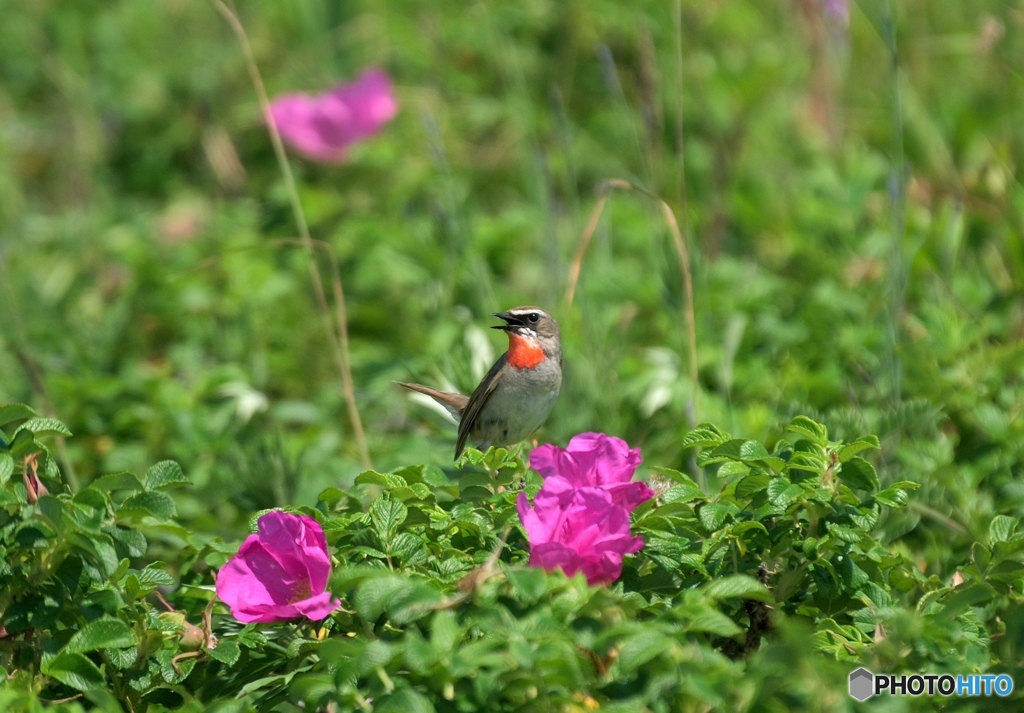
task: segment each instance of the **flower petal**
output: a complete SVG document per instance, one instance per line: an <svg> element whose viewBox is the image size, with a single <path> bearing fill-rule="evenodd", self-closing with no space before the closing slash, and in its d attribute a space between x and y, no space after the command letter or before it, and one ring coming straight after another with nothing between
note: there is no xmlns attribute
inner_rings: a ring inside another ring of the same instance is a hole
<svg viewBox="0 0 1024 713"><path fill-rule="evenodd" d="M390 80L384 72L378 69L368 69L355 82L340 84L324 94L313 96L299 93L282 95L271 102L270 117L284 141L312 160L330 163L335 163L344 160L349 145L374 135L397 114L397 105Z"/></svg>
<svg viewBox="0 0 1024 713"><path fill-rule="evenodd" d="M300 614L312 620L317 621L326 618L333 612L341 607L341 601L330 593L325 591L310 598L302 601L296 602L293 606Z"/></svg>

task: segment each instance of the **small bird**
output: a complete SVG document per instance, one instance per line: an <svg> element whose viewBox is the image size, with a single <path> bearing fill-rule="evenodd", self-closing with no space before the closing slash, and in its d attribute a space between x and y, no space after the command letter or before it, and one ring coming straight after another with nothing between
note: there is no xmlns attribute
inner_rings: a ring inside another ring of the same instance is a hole
<svg viewBox="0 0 1024 713"><path fill-rule="evenodd" d="M468 441L482 450L489 447L515 444L525 439L540 427L546 419L559 393L562 377L562 358L559 326L555 319L539 308L531 306L521 306L494 315L506 323L491 327L508 332L509 350L495 362L471 396L441 391L417 384L396 382L399 386L427 395L446 408L459 422L455 456L456 461Z"/></svg>

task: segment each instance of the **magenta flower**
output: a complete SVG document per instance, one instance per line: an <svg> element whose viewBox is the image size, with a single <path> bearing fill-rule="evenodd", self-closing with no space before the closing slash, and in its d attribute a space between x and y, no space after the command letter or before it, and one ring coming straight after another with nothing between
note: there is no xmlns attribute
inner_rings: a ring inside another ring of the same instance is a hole
<svg viewBox="0 0 1024 713"><path fill-rule="evenodd" d="M567 492L572 489L588 487L600 488L609 491L614 503L622 506L631 512L641 503L653 497L655 493L644 483L631 481L636 469L642 461L639 449L630 449L627 443L621 439L599 433L582 433L572 438L565 450L549 444L538 447L530 455L530 466L545 478L544 491L555 492Z"/></svg>
<svg viewBox="0 0 1024 713"><path fill-rule="evenodd" d="M275 510L262 515L258 521L258 533L249 536L236 554L220 571L216 579L217 596L229 606L234 617L244 623L284 621L304 616L312 620L323 619L340 607L340 601L325 590L331 569L331 564L323 531L316 519Z"/></svg>
<svg viewBox="0 0 1024 713"><path fill-rule="evenodd" d="M541 490L535 498L532 509L525 493L521 493L517 501L517 508L530 542L530 565L551 571L559 567L569 576L582 571L590 585L609 584L621 576L623 555L640 551L644 544L642 538L630 536L630 513L623 507L614 503L609 492L599 488L579 488L569 492L567 497Z"/></svg>
<svg viewBox="0 0 1024 713"><path fill-rule="evenodd" d="M311 160L332 163L343 161L349 145L374 135L397 114L397 104L388 75L378 69L370 69L363 72L355 82L338 85L323 95L314 96L298 93L284 95L271 102L270 115L283 140Z"/></svg>

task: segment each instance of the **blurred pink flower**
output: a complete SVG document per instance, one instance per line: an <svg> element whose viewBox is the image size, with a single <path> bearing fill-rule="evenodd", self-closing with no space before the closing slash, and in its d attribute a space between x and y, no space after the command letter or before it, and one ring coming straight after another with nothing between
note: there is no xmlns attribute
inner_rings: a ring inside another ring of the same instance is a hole
<svg viewBox="0 0 1024 713"><path fill-rule="evenodd" d="M631 449L624 440L601 433L582 433L572 438L565 450L549 444L538 447L530 455L530 466L545 478L543 491L563 493L575 488L594 487L608 491L614 503L622 506L631 512L641 503L653 497L655 493L644 483L631 481L636 469L642 461L639 449Z"/></svg>
<svg viewBox="0 0 1024 713"><path fill-rule="evenodd" d="M848 0L822 0L824 11L827 19L845 26L849 24L850 15L848 3Z"/></svg>
<svg viewBox="0 0 1024 713"><path fill-rule="evenodd" d="M364 71L355 82L340 85L325 93L314 97L300 93L282 95L271 103L270 114L283 140L311 160L332 163L344 161L348 145L374 135L397 114L397 104L389 78L381 69L369 69Z"/></svg>
<svg viewBox="0 0 1024 713"><path fill-rule="evenodd" d="M567 493L568 497L542 490L536 495L532 509L525 493L521 493L517 501L517 508L530 542L530 565L551 571L560 567L569 576L582 571L590 585L609 584L621 576L623 555L640 551L644 544L642 538L630 536L630 513L623 507L612 502L612 496L608 491L598 488L578 488Z"/></svg>
<svg viewBox="0 0 1024 713"><path fill-rule="evenodd" d="M244 623L284 621L304 616L312 620L323 619L340 607L340 601L325 590L331 569L331 564L323 531L316 519L275 510L265 514L258 520L258 533L249 536L236 554L220 571L216 579L217 596L229 606L234 617Z"/></svg>

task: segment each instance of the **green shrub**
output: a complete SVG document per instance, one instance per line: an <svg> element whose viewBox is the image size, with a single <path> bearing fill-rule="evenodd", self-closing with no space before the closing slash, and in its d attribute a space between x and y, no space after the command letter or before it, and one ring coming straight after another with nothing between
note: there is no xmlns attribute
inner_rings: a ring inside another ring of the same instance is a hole
<svg viewBox="0 0 1024 713"><path fill-rule="evenodd" d="M649 481L658 495L635 510L633 529L647 544L627 560L619 583L589 588L581 574L573 578L528 567L529 546L514 506L518 491L536 492L541 482L516 451L470 452L456 481L433 466L410 466L390 473L364 472L351 490L327 489L315 508L298 508L322 523L335 565L330 587L344 605L325 621L242 626L213 595L213 574L238 547L179 527L169 489L189 484L174 462L157 463L141 477L126 472L103 476L75 494L67 493L44 437L68 430L17 405L0 408L5 446L0 453L0 542L4 555L0 578L2 709L37 710L40 702L67 699L68 710L92 706L106 710L365 710L384 711L645 710L656 711L841 709L850 707L845 674L860 665L888 673L1017 671L1024 626L1015 602L1024 578L1024 536L1011 518L999 517L952 584L924 574L901 546L884 546L874 534L884 513L905 507L916 484L903 481L882 489L868 457L879 441L871 435L847 443L831 441L824 425L797 416L775 444L738 439L707 423L685 435L684 447L700 448L697 463L718 487L714 495L681 472L656 467ZM48 493L34 498L25 484L37 470ZM156 550L177 553L173 562L151 561ZM975 710L988 710L999 701L981 699ZM937 703L902 699L901 705Z"/></svg>

